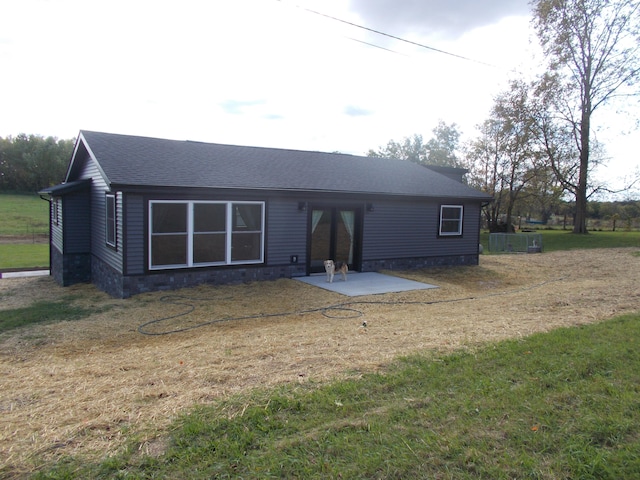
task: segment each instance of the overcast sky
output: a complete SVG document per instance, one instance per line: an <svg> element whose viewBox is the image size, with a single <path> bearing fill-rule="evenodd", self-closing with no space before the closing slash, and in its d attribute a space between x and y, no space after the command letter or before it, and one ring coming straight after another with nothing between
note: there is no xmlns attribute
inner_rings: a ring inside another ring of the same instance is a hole
<svg viewBox="0 0 640 480"><path fill-rule="evenodd" d="M508 79L532 72L539 63L537 43L530 29L528 0L172 0L0 0L3 9L0 18L0 136L30 133L73 139L81 129L118 133L233 144L365 154L369 150L420 132L427 140L439 120L458 124L466 140L475 135L475 127L486 118L495 95L505 88ZM599 134L614 158L605 174L611 179L638 165L637 146L640 142L639 132L622 136L634 126L633 115L625 114L612 121L601 121Z"/></svg>

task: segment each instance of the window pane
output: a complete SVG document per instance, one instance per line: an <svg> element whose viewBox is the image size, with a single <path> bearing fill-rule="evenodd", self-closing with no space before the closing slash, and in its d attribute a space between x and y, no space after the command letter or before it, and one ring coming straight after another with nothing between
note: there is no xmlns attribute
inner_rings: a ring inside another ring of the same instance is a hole
<svg viewBox="0 0 640 480"><path fill-rule="evenodd" d="M113 196L107 196L106 199L107 216L107 220L113 220L115 217L115 197Z"/></svg>
<svg viewBox="0 0 640 480"><path fill-rule="evenodd" d="M106 203L106 215L105 215L107 238L106 237L107 244L115 246L116 242L116 197L113 195L108 195L105 197Z"/></svg>
<svg viewBox="0 0 640 480"><path fill-rule="evenodd" d="M243 230L252 231L262 231L262 204L233 204L233 231L239 231Z"/></svg>
<svg viewBox="0 0 640 480"><path fill-rule="evenodd" d="M257 261L261 260L261 233L234 233L232 237L232 244L231 261L246 261L253 260Z"/></svg>
<svg viewBox="0 0 640 480"><path fill-rule="evenodd" d="M115 246L116 237L115 230L115 223L116 225L115 216L115 196L109 194L106 198L106 242L107 244Z"/></svg>
<svg viewBox="0 0 640 480"><path fill-rule="evenodd" d="M154 235L152 238L152 266L167 265L187 265L187 235Z"/></svg>
<svg viewBox="0 0 640 480"><path fill-rule="evenodd" d="M152 233L183 233L187 231L187 204L175 203L176 204L166 203L152 203Z"/></svg>
<svg viewBox="0 0 640 480"><path fill-rule="evenodd" d="M443 220L441 229L442 233L458 233L459 231L459 222L457 221Z"/></svg>
<svg viewBox="0 0 640 480"><path fill-rule="evenodd" d="M115 229L113 223L109 222L107 225L106 235L106 243L110 245L115 245Z"/></svg>
<svg viewBox="0 0 640 480"><path fill-rule="evenodd" d="M454 208L450 207L443 207L442 210L442 216L443 220L458 220L460 219L461 209L457 207Z"/></svg>
<svg viewBox="0 0 640 480"><path fill-rule="evenodd" d="M225 254L226 248L226 236L223 232L222 234L194 234L193 257L193 261L195 264L200 263L208 263L225 262L226 258Z"/></svg>
<svg viewBox="0 0 640 480"><path fill-rule="evenodd" d="M196 203L194 206L194 232L224 232L226 229L226 204L218 204Z"/></svg>

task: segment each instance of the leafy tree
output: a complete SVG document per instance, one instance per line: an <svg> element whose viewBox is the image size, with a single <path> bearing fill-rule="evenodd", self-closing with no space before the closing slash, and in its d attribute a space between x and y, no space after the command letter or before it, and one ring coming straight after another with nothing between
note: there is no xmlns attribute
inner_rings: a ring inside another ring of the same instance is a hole
<svg viewBox="0 0 640 480"><path fill-rule="evenodd" d="M379 157L394 158L409 161L420 164L425 164L428 154L422 135L414 133L413 137L406 137L400 142L390 140L387 145L377 150L369 150L366 156L373 157Z"/></svg>
<svg viewBox="0 0 640 480"><path fill-rule="evenodd" d="M387 145L376 150L368 150L367 155L371 157L385 157L401 159L424 165L434 165L441 166L462 167L462 163L458 157L457 153L459 145L460 133L456 124L447 125L444 121L440 121L436 127L432 130L433 136L426 144L421 134L415 134L411 137L405 137L401 142L390 140Z"/></svg>
<svg viewBox="0 0 640 480"><path fill-rule="evenodd" d="M534 25L549 63L549 73L540 84L547 104L555 111L546 118L561 126L552 129L552 122L544 125L545 133L542 137L547 147L547 153L555 157L554 168L560 180L575 196L576 207L573 233L587 233L586 222L592 147L592 116L597 109L618 97L632 95L640 74L640 0L533 0ZM567 150L567 139L573 139L574 154Z"/></svg>
<svg viewBox="0 0 640 480"><path fill-rule="evenodd" d="M434 136L426 143L427 157L426 163L430 165L442 166L461 167L462 165L457 153L461 134L456 124L447 125L444 121L440 121L433 131Z"/></svg>

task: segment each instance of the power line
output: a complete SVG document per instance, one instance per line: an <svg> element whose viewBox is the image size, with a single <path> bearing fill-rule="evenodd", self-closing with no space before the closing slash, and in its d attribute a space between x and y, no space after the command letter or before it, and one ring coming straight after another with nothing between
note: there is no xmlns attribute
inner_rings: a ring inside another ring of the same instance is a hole
<svg viewBox="0 0 640 480"><path fill-rule="evenodd" d="M351 37L344 37L355 42L361 43L369 46L387 51L396 54L406 56L406 55L400 52L378 45Z"/></svg>
<svg viewBox="0 0 640 480"><path fill-rule="evenodd" d="M463 60L472 62L495 68L498 66L477 60L430 46L390 34L345 20L314 10L296 4L295 7L320 16L339 22L358 28L399 41L413 45L425 49ZM369 43L360 41L363 43L387 50L386 48L377 46Z"/></svg>

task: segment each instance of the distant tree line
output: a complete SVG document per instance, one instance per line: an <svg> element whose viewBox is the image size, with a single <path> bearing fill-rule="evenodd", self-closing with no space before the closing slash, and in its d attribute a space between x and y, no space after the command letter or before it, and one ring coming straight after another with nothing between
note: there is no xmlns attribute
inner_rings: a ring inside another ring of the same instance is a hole
<svg viewBox="0 0 640 480"><path fill-rule="evenodd" d="M75 143L75 139L61 140L54 137L45 137L37 135L20 134L14 137L0 138L0 193L33 193L43 188L60 183L64 180L68 164L72 154Z"/></svg>

